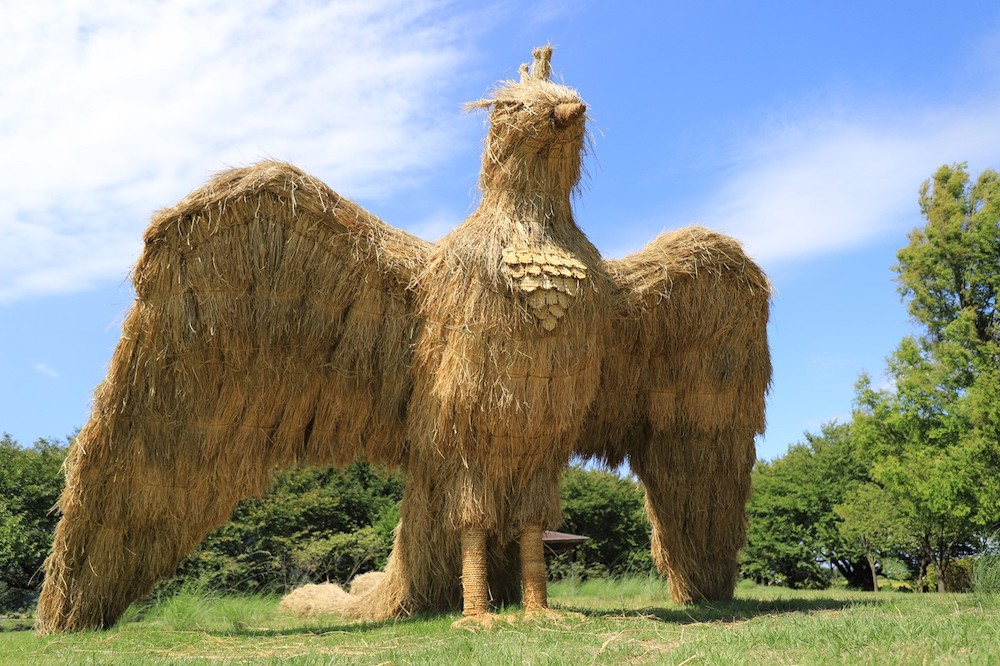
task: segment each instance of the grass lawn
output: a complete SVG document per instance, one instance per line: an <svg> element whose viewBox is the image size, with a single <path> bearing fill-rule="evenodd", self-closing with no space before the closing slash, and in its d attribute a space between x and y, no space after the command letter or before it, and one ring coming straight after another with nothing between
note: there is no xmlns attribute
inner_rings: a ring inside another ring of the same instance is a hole
<svg viewBox="0 0 1000 666"><path fill-rule="evenodd" d="M797 592L784 589L741 586L734 602L684 607L671 604L665 585L657 578L551 584L552 606L580 614L546 621L519 621L476 632L450 628L458 614L419 617L378 624L347 624L334 619L303 621L276 613L277 598L216 597L182 594L128 614L114 630L42 637L27 629L25 620L0 620L0 664L174 664L179 663L388 664L834 664L1000 664L1000 598L952 594L861 593L838 591Z"/></svg>

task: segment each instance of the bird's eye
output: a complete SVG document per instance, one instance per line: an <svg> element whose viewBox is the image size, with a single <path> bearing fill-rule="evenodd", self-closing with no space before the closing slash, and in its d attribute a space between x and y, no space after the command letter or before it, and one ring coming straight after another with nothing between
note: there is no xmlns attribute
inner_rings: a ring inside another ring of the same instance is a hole
<svg viewBox="0 0 1000 666"><path fill-rule="evenodd" d="M505 112L516 112L521 110L526 105L520 101L503 101L496 103L496 107L501 110Z"/></svg>

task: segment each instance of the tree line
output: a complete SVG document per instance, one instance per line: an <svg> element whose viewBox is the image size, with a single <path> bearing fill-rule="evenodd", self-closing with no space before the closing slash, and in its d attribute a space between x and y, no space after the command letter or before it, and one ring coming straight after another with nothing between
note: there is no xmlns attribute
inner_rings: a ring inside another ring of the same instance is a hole
<svg viewBox="0 0 1000 666"><path fill-rule="evenodd" d="M943 165L919 190L919 205L925 224L911 232L892 269L918 332L903 339L887 361L885 387L863 374L857 381L853 415L848 423L830 424L790 448L781 459L757 464L749 512L750 534L744 557L744 574L757 580L799 587L824 587L834 571L854 587L877 589L879 573L907 579L920 589L930 584L942 591L966 587L971 555L994 555L1000 523L1000 315L997 310L997 294L1000 289L1000 176L988 169L972 181L965 164Z"/></svg>

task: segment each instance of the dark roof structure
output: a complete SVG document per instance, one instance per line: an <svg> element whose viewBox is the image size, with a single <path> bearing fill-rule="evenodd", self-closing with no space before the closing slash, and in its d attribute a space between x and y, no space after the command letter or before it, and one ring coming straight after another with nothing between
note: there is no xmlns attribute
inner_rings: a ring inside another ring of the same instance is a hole
<svg viewBox="0 0 1000 666"><path fill-rule="evenodd" d="M590 539L590 537L560 532L548 530L543 531L542 540L545 547L548 552L555 554L566 552Z"/></svg>

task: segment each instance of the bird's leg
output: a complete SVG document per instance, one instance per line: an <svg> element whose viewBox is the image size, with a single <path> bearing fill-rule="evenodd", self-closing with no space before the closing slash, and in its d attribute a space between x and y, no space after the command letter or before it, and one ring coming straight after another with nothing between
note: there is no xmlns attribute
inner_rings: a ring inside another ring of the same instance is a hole
<svg viewBox="0 0 1000 666"><path fill-rule="evenodd" d="M489 609L489 594L487 574L486 531L482 528L463 528L461 536L462 560L462 568L461 579L463 591L463 615L468 617L487 613Z"/></svg>
<svg viewBox="0 0 1000 666"><path fill-rule="evenodd" d="M526 614L530 614L543 611L548 608L547 599L547 574L542 541L542 530L540 525L527 525L522 532L519 540L523 583L523 603Z"/></svg>
<svg viewBox="0 0 1000 666"><path fill-rule="evenodd" d="M510 622L509 618L503 618L490 612L490 597L487 574L486 530L482 528L463 528L461 534L462 561L463 617L453 623L453 627L474 631L480 629L491 629L501 622Z"/></svg>
<svg viewBox="0 0 1000 666"><path fill-rule="evenodd" d="M584 616L573 612L553 610L548 607L547 594L547 570L544 558L543 532L539 523L525 527L519 539L523 585L523 603L526 619L560 622L585 620Z"/></svg>

